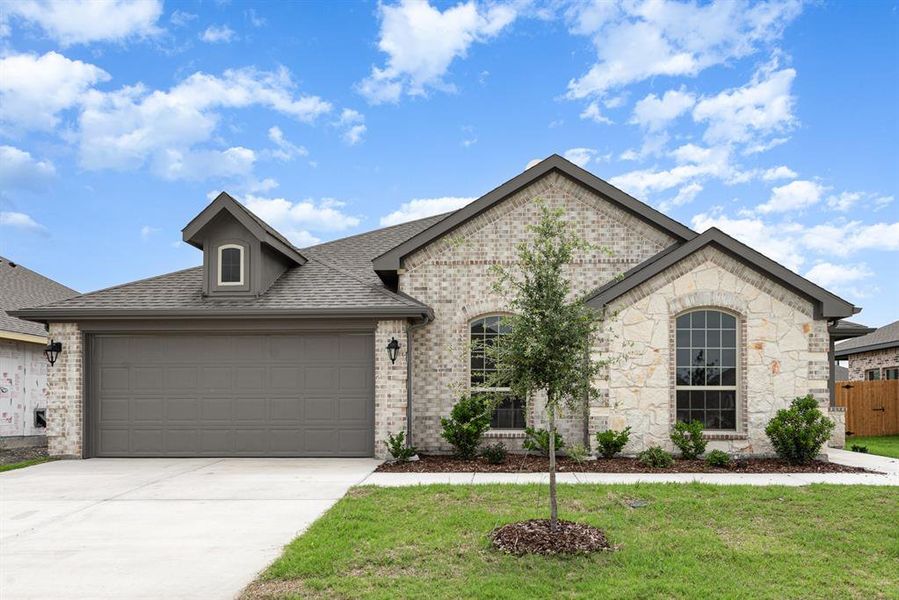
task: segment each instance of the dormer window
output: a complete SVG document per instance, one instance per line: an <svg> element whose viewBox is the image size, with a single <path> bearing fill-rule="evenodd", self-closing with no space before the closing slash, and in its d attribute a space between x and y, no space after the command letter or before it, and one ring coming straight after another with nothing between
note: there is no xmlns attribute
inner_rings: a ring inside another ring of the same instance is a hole
<svg viewBox="0 0 899 600"><path fill-rule="evenodd" d="M244 263L244 248L236 244L226 244L218 247L218 286L240 286L244 285L245 268Z"/></svg>

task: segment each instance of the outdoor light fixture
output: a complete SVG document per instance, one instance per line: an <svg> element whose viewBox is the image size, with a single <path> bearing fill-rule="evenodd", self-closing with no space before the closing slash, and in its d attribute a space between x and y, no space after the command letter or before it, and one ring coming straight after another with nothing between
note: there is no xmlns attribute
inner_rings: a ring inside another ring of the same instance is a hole
<svg viewBox="0 0 899 600"><path fill-rule="evenodd" d="M51 339L49 343L44 350L44 354L52 367L54 365L62 349L62 345L61 342L55 342Z"/></svg>
<svg viewBox="0 0 899 600"><path fill-rule="evenodd" d="M390 341L386 347L388 354L390 360L392 364L396 361L400 344L397 339L392 337Z"/></svg>

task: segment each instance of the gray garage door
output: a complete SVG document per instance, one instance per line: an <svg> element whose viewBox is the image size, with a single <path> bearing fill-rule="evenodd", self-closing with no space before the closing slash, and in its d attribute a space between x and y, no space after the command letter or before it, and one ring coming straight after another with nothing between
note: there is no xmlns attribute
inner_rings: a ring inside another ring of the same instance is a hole
<svg viewBox="0 0 899 600"><path fill-rule="evenodd" d="M89 414L90 456L370 456L373 451L373 342L371 334L320 334L316 335L95 335L92 340Z"/></svg>

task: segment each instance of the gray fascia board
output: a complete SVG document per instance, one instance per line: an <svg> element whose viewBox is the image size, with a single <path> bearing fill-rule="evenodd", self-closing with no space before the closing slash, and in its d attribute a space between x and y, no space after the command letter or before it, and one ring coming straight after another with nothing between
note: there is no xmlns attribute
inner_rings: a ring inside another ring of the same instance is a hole
<svg viewBox="0 0 899 600"><path fill-rule="evenodd" d="M144 310L76 309L57 310L49 309L24 309L10 312L13 316L30 321L41 322L98 319L169 319L178 318L207 319L288 317L293 318L383 317L418 317L427 316L433 319L433 310L429 307L420 308L419 307L390 307L283 309L190 309Z"/></svg>
<svg viewBox="0 0 899 600"><path fill-rule="evenodd" d="M521 189L553 171L558 172L608 198L630 213L681 240L694 239L698 234L684 225L672 219L558 155L554 154L508 181L466 206L452 213L439 222L373 260L374 270L380 274L393 272L401 268L404 257L453 230Z"/></svg>
<svg viewBox="0 0 899 600"><path fill-rule="evenodd" d="M225 210L260 241L269 245L288 258L300 265L306 264L307 260L296 248L287 245L269 232L254 219L250 215L249 210L239 205L236 200L223 191L217 198L204 209L182 229L182 241L198 248L203 248L194 238L200 230L214 218L221 210Z"/></svg>
<svg viewBox="0 0 899 600"><path fill-rule="evenodd" d="M853 355L871 351L887 349L895 347L899 347L899 341L888 341L869 345L850 348L841 351L837 345L834 355L837 358L846 358Z"/></svg>
<svg viewBox="0 0 899 600"><path fill-rule="evenodd" d="M601 291L588 300L587 304L596 308L601 308L613 300L648 280L707 245L712 244L737 260L772 278L816 303L816 311L824 318L843 318L858 313L855 306L791 271L715 228L711 228L705 232L611 286Z"/></svg>

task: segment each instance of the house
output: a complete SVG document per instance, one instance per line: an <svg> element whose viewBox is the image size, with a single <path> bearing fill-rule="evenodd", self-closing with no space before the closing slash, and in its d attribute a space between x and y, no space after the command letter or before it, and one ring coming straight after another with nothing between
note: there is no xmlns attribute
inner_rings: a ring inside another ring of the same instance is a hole
<svg viewBox="0 0 899 600"><path fill-rule="evenodd" d="M42 324L20 319L10 315L8 311L27 306L33 306L57 301L77 295L76 291L49 279L6 258L0 256L0 447L16 445L41 445L46 442L46 413L48 398L48 386L47 382L48 364L43 352L48 342L46 329Z"/></svg>
<svg viewBox="0 0 899 600"><path fill-rule="evenodd" d="M840 343L835 348L835 355L838 360L848 360L848 380L866 380L899 379L899 320L877 329L867 329L866 334Z"/></svg>
<svg viewBox="0 0 899 600"><path fill-rule="evenodd" d="M601 248L580 254L569 270L576 293L589 295L589 304L608 316L594 351L614 359L596 383L602 394L581 414L565 415L559 428L568 442L590 441L598 430L633 428L628 453L656 444L671 448L669 433L677 419L702 420L712 447L743 454L771 453L764 429L770 418L797 396L813 393L838 425L832 444L842 445L842 411L832 405L832 341L854 335L840 323L861 310L714 228L699 234L555 154L457 211L300 249L223 192L183 229L183 240L202 252L202 265L14 313L19 317L49 324L51 336L64 344L57 364L51 369L50 446L52 454L78 456L383 456L386 435L404 430L420 451L447 451L439 425L461 393L481 390L492 366L472 340L491 342L505 333L499 319L508 303L492 291L490 265L514 261L516 244L527 237L542 204L562 208L579 235ZM539 397L529 404L507 393L495 411L489 437L519 448L525 425L542 423Z"/></svg>

